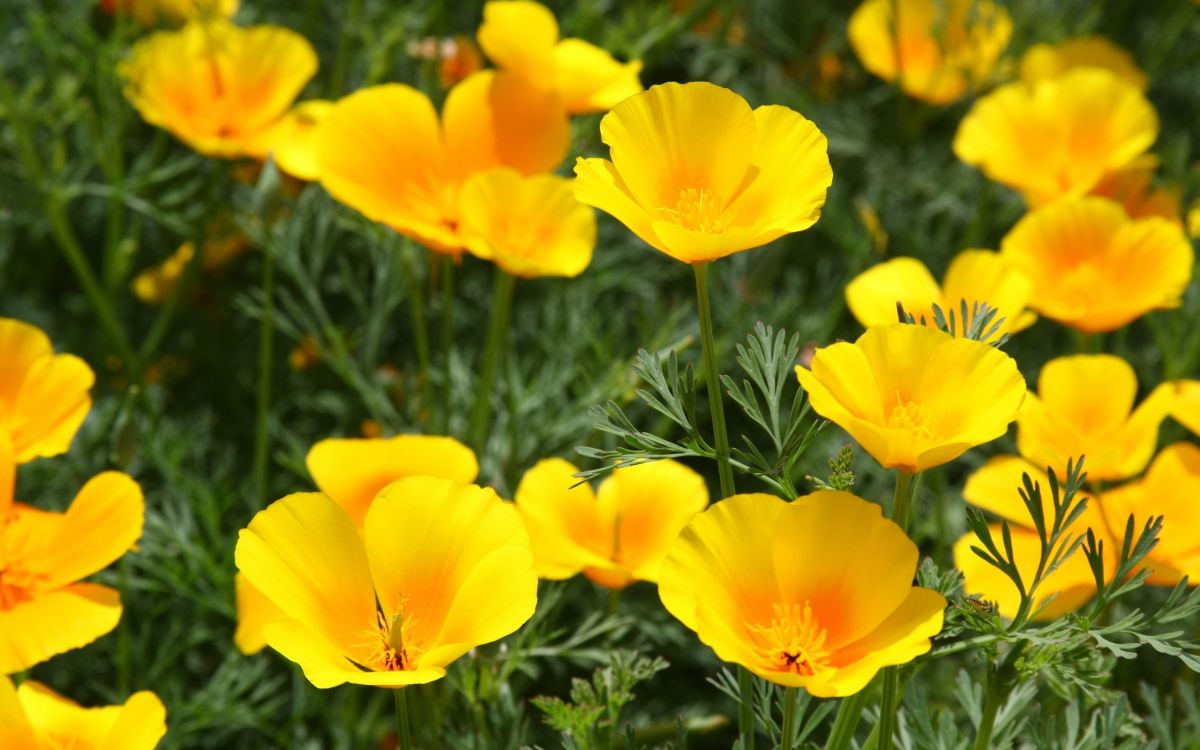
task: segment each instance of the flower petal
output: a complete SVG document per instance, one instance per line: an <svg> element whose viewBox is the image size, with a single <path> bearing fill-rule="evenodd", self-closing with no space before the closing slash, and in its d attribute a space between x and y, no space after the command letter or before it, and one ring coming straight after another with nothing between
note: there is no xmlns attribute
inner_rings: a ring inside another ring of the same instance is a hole
<svg viewBox="0 0 1200 750"><path fill-rule="evenodd" d="M239 572L235 576L235 589L237 616L237 627L234 637L235 644L239 651L245 655L252 655L259 652L267 645L263 628L268 624L288 617Z"/></svg>
<svg viewBox="0 0 1200 750"><path fill-rule="evenodd" d="M333 109L335 103L325 100L310 100L298 104L252 141L249 150L256 156L263 158L269 155L283 172L301 180L316 181L320 174L319 149L319 126Z"/></svg>
<svg viewBox="0 0 1200 750"><path fill-rule="evenodd" d="M943 305L961 314L961 303L965 301L970 311L976 303L986 303L997 312L992 324L1004 319L996 333L1015 332L1031 325L1037 316L1026 312L1033 290L1033 282L999 253L987 250L965 250L956 256L947 270L942 287Z"/></svg>
<svg viewBox="0 0 1200 750"><path fill-rule="evenodd" d="M34 563L47 575L42 585L51 588L57 588L82 579L105 568L129 551L141 536L144 517L144 501L141 489L135 481L127 475L119 472L105 472L91 479L80 491L58 524L52 541L44 547L44 557Z"/></svg>
<svg viewBox="0 0 1200 750"><path fill-rule="evenodd" d="M610 528L602 527L593 490L587 483L576 486L577 467L562 459L553 458L540 461L524 474L515 492L515 505L527 529L539 577L550 579L564 579L574 576L589 566L609 566L613 542Z"/></svg>
<svg viewBox="0 0 1200 750"><path fill-rule="evenodd" d="M942 294L939 285L923 263L915 258L897 257L874 266L855 277L845 288L845 297L850 310L860 324L866 328L898 322L897 303L902 304L906 312L919 321L923 317L932 322L932 304L942 304Z"/></svg>
<svg viewBox="0 0 1200 750"><path fill-rule="evenodd" d="M30 724L23 708L19 701L17 691L10 678L4 674L0 674L0 747L19 749L34 748L38 746L33 734Z"/></svg>
<svg viewBox="0 0 1200 750"><path fill-rule="evenodd" d="M141 691L131 696L119 710L114 724L99 750L154 750L167 731L166 710L162 702L153 692Z"/></svg>
<svg viewBox="0 0 1200 750"><path fill-rule="evenodd" d="M37 593L34 597L6 609L0 607L0 674L11 674L25 670L56 655L85 646L114 629L120 619L122 610L119 592L109 587L86 583L73 585L57 590Z"/></svg>
<svg viewBox="0 0 1200 750"><path fill-rule="evenodd" d="M574 184L576 198L582 203L598 209L614 217L645 242L661 252L668 253L665 246L655 233L653 217L647 210L636 202L611 162L598 158L578 158L574 169L576 177Z"/></svg>
<svg viewBox="0 0 1200 750"><path fill-rule="evenodd" d="M334 643L296 620L281 620L267 624L264 628L264 634L270 646L286 658L300 665L306 678L316 687L323 689L339 686L346 683L388 687L400 687L431 682L444 676L445 670L426 668L411 670L377 671L366 671L355 666Z"/></svg>
<svg viewBox="0 0 1200 750"><path fill-rule="evenodd" d="M644 90L638 76L643 66L640 60L621 63L605 50L581 39L567 38L558 43L553 50L554 65L557 75L557 86L563 97L564 104L568 112L574 114L606 111L627 98Z"/></svg>
<svg viewBox="0 0 1200 750"><path fill-rule="evenodd" d="M483 7L483 22L477 31L476 38L483 51L496 66L520 75L533 83L541 83L544 88L553 88L555 81L546 77L554 70L555 57L554 53L559 34L558 24L552 12L540 3L527 0L489 0Z"/></svg>

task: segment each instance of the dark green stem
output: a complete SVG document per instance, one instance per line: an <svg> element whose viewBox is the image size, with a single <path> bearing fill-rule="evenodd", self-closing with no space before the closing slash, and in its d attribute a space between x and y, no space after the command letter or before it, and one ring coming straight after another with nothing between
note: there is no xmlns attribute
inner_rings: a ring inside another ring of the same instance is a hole
<svg viewBox="0 0 1200 750"><path fill-rule="evenodd" d="M487 441L491 418L491 400L496 378L506 346L515 280L513 276L496 267L491 313L482 363L476 385L476 396L469 424L468 437L470 444L477 452L482 453Z"/></svg>
<svg viewBox="0 0 1200 750"><path fill-rule="evenodd" d="M985 701L976 738L972 750L986 750L990 748L996 720L999 710L1007 699L1015 683L1015 665L1024 649L1025 641L1015 643L999 664L988 666Z"/></svg>
<svg viewBox="0 0 1200 750"><path fill-rule="evenodd" d="M892 520L900 526L907 535L910 522L912 500L919 483L919 475L901 470L897 474L894 498L891 515Z"/></svg>
<svg viewBox="0 0 1200 750"><path fill-rule="evenodd" d="M269 413L271 392L273 357L274 316L274 267L272 250L268 247L262 251L263 266L261 283L262 301L262 313L260 321L260 330L257 395L256 400L256 422L254 456L254 507L262 507L268 500Z"/></svg>
<svg viewBox="0 0 1200 750"><path fill-rule="evenodd" d="M792 750L796 731L797 687L787 687L784 692L780 750Z"/></svg>
<svg viewBox="0 0 1200 750"><path fill-rule="evenodd" d="M397 688L393 690L396 714L399 750L413 750L414 746L412 742L405 688Z"/></svg>
<svg viewBox="0 0 1200 750"><path fill-rule="evenodd" d="M842 699L832 728L824 750L848 750L862 715L870 691L866 687L857 693Z"/></svg>
<svg viewBox="0 0 1200 750"><path fill-rule="evenodd" d="M878 724L878 747L882 750L892 750L897 714L902 696L899 684L899 667L891 666L883 671L880 716ZM893 503L891 511L891 518L907 535L910 522L912 501L918 487L920 475L898 469Z"/></svg>
<svg viewBox="0 0 1200 750"><path fill-rule="evenodd" d="M700 326L706 388L708 393L714 433L714 440L718 464L721 498L729 497L735 493L734 479L730 459L730 448L725 419L719 374L717 366L715 346L708 290L708 263L694 265L698 311Z"/></svg>

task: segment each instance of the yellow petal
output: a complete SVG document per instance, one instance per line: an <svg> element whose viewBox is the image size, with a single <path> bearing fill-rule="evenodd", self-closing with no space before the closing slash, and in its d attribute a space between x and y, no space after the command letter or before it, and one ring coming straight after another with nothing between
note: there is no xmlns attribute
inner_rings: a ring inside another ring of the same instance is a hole
<svg viewBox="0 0 1200 750"><path fill-rule="evenodd" d="M614 217L645 242L661 252L668 253L666 247L654 232L654 220L652 215L634 199L612 163L607 160L598 158L577 158L574 170L576 177L574 184L576 199L582 203L596 208Z"/></svg>
<svg viewBox="0 0 1200 750"><path fill-rule="evenodd" d="M22 683L17 692L20 703L36 734L75 746L94 748L98 750L153 750L166 732L165 709L160 700L151 692L139 692L130 697L124 705L85 708L58 694L40 683L29 681Z"/></svg>
<svg viewBox="0 0 1200 750"><path fill-rule="evenodd" d="M992 323L1003 320L996 334L1022 330L1034 322L1036 315L1026 311L1033 293L1033 282L1000 254L987 250L965 250L957 255L948 268L943 282L942 297L944 306L954 310L961 321L961 302L966 301L968 312L977 304L985 303L998 311Z"/></svg>
<svg viewBox="0 0 1200 750"><path fill-rule="evenodd" d="M1070 70L1082 67L1102 68L1108 70L1143 92L1147 89L1147 77L1139 68L1129 53L1104 37L1095 36L1067 40L1056 45L1038 44L1027 50L1020 60L1020 78L1030 85L1041 80L1058 77Z"/></svg>
<svg viewBox="0 0 1200 750"><path fill-rule="evenodd" d="M332 110L335 103L324 100L309 100L296 105L254 140L250 148L255 156L264 157L269 155L283 172L302 180L316 181L320 174L320 167L318 147L319 139L319 126Z"/></svg>
<svg viewBox="0 0 1200 750"><path fill-rule="evenodd" d="M15 495L16 465L12 449L11 442L6 434L0 431L0 523L4 523L8 517L13 504Z"/></svg>
<svg viewBox="0 0 1200 750"><path fill-rule="evenodd" d="M1043 489L1043 508L1047 519L1054 517L1050 500L1049 481L1045 469L1019 456L994 456L968 477L962 493L965 500L978 507L989 511L1005 519L1027 527L1032 525L1032 520L1018 492L1023 485L1023 478L1026 474ZM1065 480L1065 466L1054 469L1061 484Z"/></svg>
<svg viewBox="0 0 1200 750"><path fill-rule="evenodd" d="M85 646L114 629L121 616L120 594L114 589L94 584L75 584L58 590L37 593L34 597L7 608L0 607L0 674L11 674L25 670L58 654Z"/></svg>
<svg viewBox="0 0 1200 750"><path fill-rule="evenodd" d="M144 515L144 501L141 489L132 478L120 472L105 472L91 479L80 491L62 518L51 541L45 546L45 557L34 562L45 575L42 585L48 588L57 588L82 579L110 565L131 549L141 535Z"/></svg>
<svg viewBox="0 0 1200 750"><path fill-rule="evenodd" d="M929 358L915 402L919 404L932 431L931 442L963 443L968 446L981 445L1003 436L1020 411L1026 394L1026 384L1013 359L1002 351L984 343L964 338L955 338L942 344ZM955 388L947 388L950 383L962 384Z"/></svg>
<svg viewBox="0 0 1200 750"><path fill-rule="evenodd" d="M393 688L416 684L425 684L445 676L445 670L440 668L426 668L390 671L367 671L360 668L346 658L345 654L327 639L299 622L292 620L282 620L267 624L264 628L264 634L270 646L286 658L300 665L306 677L314 686L324 689L348 683ZM370 637L374 635L364 630L364 637Z"/></svg>
<svg viewBox="0 0 1200 750"><path fill-rule="evenodd" d="M556 579L570 578L589 566L608 567L612 550L611 528L603 527L592 488L574 477L579 469L563 459L553 458L540 461L524 474L515 492L515 504L528 532L538 574L541 578Z"/></svg>
<svg viewBox="0 0 1200 750"><path fill-rule="evenodd" d="M17 691L9 677L0 673L0 747L11 748L15 750L36 749L37 744L28 720L18 698Z"/></svg>
<svg viewBox="0 0 1200 750"><path fill-rule="evenodd" d="M555 48L559 34L558 24L552 12L542 4L525 0L490 0L484 4L482 24L477 31L476 39L488 58L498 67L511 71L544 88L553 88L557 82L552 78L555 62Z"/></svg>
<svg viewBox="0 0 1200 750"><path fill-rule="evenodd" d="M1174 419L1197 435L1200 435L1200 380L1185 380L1176 382L1175 396L1171 408L1171 415Z"/></svg>
<svg viewBox="0 0 1200 750"><path fill-rule="evenodd" d="M864 328L898 322L897 303L901 303L906 311L919 321L922 316L931 321L933 303L942 304L941 289L924 264L915 258L899 257L878 264L858 275L846 286L845 295L850 311Z"/></svg>
<svg viewBox="0 0 1200 750"><path fill-rule="evenodd" d="M605 50L580 39L570 38L561 41L554 47L553 55L557 86L562 95L566 110L573 114L606 111L627 98L643 90L639 77L642 66L641 60L622 64Z"/></svg>
<svg viewBox="0 0 1200 750"><path fill-rule="evenodd" d="M286 618L285 614L259 591L240 571L235 576L235 590L237 614L237 627L234 637L235 646L245 655L252 655L262 650L267 645L263 629L267 624Z"/></svg>
<svg viewBox="0 0 1200 750"><path fill-rule="evenodd" d="M101 746L101 750L154 750L167 731L165 706L153 692L142 691L132 695L120 709L115 722Z"/></svg>

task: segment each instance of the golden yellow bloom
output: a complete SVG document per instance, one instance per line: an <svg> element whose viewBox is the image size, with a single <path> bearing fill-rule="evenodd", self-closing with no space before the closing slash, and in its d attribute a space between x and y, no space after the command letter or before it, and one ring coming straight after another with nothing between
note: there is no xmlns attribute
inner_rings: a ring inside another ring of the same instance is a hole
<svg viewBox="0 0 1200 750"><path fill-rule="evenodd" d="M515 504L528 530L539 577L564 580L582 572L597 584L618 590L638 580L657 582L660 568L669 546L692 517L708 505L709 495L703 477L677 461L662 460L614 470L595 493L587 483L575 487L577 468L563 459L542 460L525 474L516 491Z"/></svg>
<svg viewBox="0 0 1200 750"><path fill-rule="evenodd" d="M491 0L484 5L484 20L477 33L478 44L497 67L516 74L538 87L559 93L568 113L598 112L608 110L624 99L643 90L638 75L642 67L641 60L622 64L606 51L581 39L569 38L560 40L558 24L552 12L542 4L528 0Z"/></svg>
<svg viewBox="0 0 1200 750"><path fill-rule="evenodd" d="M315 444L306 456L307 467L320 491L342 506L357 526L361 528L370 506L382 489L396 480L414 476L429 476L450 479L461 484L474 483L480 467L472 450L450 436L400 435L391 438L363 439L328 439Z"/></svg>
<svg viewBox="0 0 1200 750"><path fill-rule="evenodd" d="M577 199L614 216L648 244L675 259L690 263L702 263L768 243L786 234L809 228L818 220L832 177L825 137L813 123L791 109L775 105L753 109L736 93L709 83L667 83L624 100L603 118L600 127L602 140L610 147L612 162L601 158L578 159L575 166Z"/></svg>
<svg viewBox="0 0 1200 750"><path fill-rule="evenodd" d="M194 242L189 241L182 244L175 253L158 265L140 272L131 283L132 292L146 304L159 305L167 301L176 290L195 254ZM210 272L219 269L252 247L250 240L227 220L215 221L209 226L209 235L204 241L199 270Z"/></svg>
<svg viewBox="0 0 1200 750"><path fill-rule="evenodd" d="M1001 254L1033 281L1034 289L1030 307L1045 316L1087 333L1114 330L1153 310L1177 307L1193 273L1193 248L1178 224L1156 217L1131 221L1120 206L1104 198L1087 197L1048 206L1025 215L1001 242Z"/></svg>
<svg viewBox="0 0 1200 750"><path fill-rule="evenodd" d="M1069 71L1085 67L1106 69L1143 92L1147 89L1147 78L1128 52L1104 37L1096 36L1072 39L1056 44L1037 44L1026 51L1020 60L1020 76L1023 81L1031 85L1043 80L1059 77Z"/></svg>
<svg viewBox="0 0 1200 750"><path fill-rule="evenodd" d="M992 73L1011 35L1012 22L1004 8L988 0L866 0L851 15L848 30L851 45L867 70L887 81L899 80L901 88L911 96L935 104L944 104L956 99L985 82Z"/></svg>
<svg viewBox="0 0 1200 750"><path fill-rule="evenodd" d="M590 262L596 238L596 225L593 210L576 200L571 180L553 175L535 175L526 177L511 169L501 168L474 175L464 184L460 196L461 234L468 250L478 257L489 260L510 274L521 277L557 276L574 277L583 272Z"/></svg>
<svg viewBox="0 0 1200 750"><path fill-rule="evenodd" d="M114 15L119 12L128 14L144 26L151 26L164 21L176 24L181 24L191 20L213 17L232 18L236 13L239 5L238 0L101 0L100 7L105 12Z"/></svg>
<svg viewBox="0 0 1200 750"><path fill-rule="evenodd" d="M820 491L789 502L764 494L737 495L721 501L695 517L671 547L659 576L659 593L665 607L725 661L740 664L762 678L781 685L802 687L817 697L846 696L862 690L882 667L907 663L930 649L930 638L941 631L945 599L934 591L912 586L919 556L917 548L896 524L882 517L879 507L846 492Z"/></svg>
<svg viewBox="0 0 1200 750"><path fill-rule="evenodd" d="M1069 460L1086 456L1085 469L1090 479L1107 481L1124 479L1139 473L1149 462L1156 448L1159 426L1173 406L1174 388L1171 384L1160 385L1135 410L1134 405L1138 387L1134 369L1121 358L1110 355L1078 355L1054 359L1044 366L1038 379L1038 393L1027 394L1025 408L1018 420L1017 443L1020 453L1036 465L1064 468Z"/></svg>
<svg viewBox="0 0 1200 750"><path fill-rule="evenodd" d="M370 508L361 534L343 508L323 494L291 494L257 514L239 536L235 557L240 572L288 617L265 625L265 639L272 648L301 666L310 682L322 689L348 683L393 687L430 682L445 675L445 667L476 646L495 641L515 631L532 616L536 605L537 578L527 535L515 509L491 490L430 477L410 477L389 485Z"/></svg>
<svg viewBox="0 0 1200 750"><path fill-rule="evenodd" d="M953 310L957 321L961 321L961 303L965 300L969 312L976 303L985 303L999 311L994 321L1004 318L997 335L1024 330L1036 320L1036 315L1026 310L1032 291L1032 283L998 254L987 250L964 250L952 261L940 287L922 262L914 258L898 257L877 265L858 275L846 286L845 295L850 311L865 328L897 322L897 301L919 322L923 318L932 326L934 319L932 307L936 303L947 315ZM963 329L961 322L956 325L956 332Z"/></svg>
<svg viewBox="0 0 1200 750"><path fill-rule="evenodd" d="M1175 393L1171 409L1171 417L1197 435L1200 435L1200 380L1185 380L1175 382Z"/></svg>
<svg viewBox="0 0 1200 750"><path fill-rule="evenodd" d="M227 158L245 156L266 157L258 137L285 115L297 95L317 70L317 56L311 45L301 36L282 27L266 26L240 28L222 19L191 22L180 30L157 32L138 42L118 68L126 83L126 96L148 123L167 129L196 151L211 156Z"/></svg>
<svg viewBox="0 0 1200 750"><path fill-rule="evenodd" d="M15 319L0 318L0 439L11 444L11 451L17 463L25 463L36 458L59 455L67 451L74 436L91 408L90 389L94 383L94 374L87 364L75 356L64 354L55 355L49 338L38 328Z"/></svg>
<svg viewBox="0 0 1200 750"><path fill-rule="evenodd" d="M166 732L166 711L160 699L153 693L146 691L135 693L123 705L84 708L35 681L25 681L16 689L8 677L0 675L0 746L9 750L50 750L56 748L73 748L97 750L153 750Z"/></svg>
<svg viewBox="0 0 1200 750"><path fill-rule="evenodd" d="M318 157L321 182L334 197L365 215L421 242L431 249L456 255L465 246L460 231L459 189L470 176L498 167L510 167L524 174L553 171L565 157L569 143L569 122L557 94L540 91L513 74L481 70L450 90L440 120L428 96L406 85L390 84L363 89L337 101L318 132Z"/></svg>
<svg viewBox="0 0 1200 750"><path fill-rule="evenodd" d="M1154 174L1158 166L1157 158L1147 155L1136 160L1125 168L1105 175L1087 194L1108 198L1120 204L1130 218L1137 219L1153 217L1160 217L1182 226L1180 195L1177 188L1155 185Z"/></svg>
<svg viewBox="0 0 1200 750"><path fill-rule="evenodd" d="M105 568L130 549L141 535L144 507L141 489L128 475L110 471L94 477L83 487L65 514L47 512L13 501L14 466L7 441L0 435L0 674L15 674L65 651L80 648L109 632L118 624L122 609L119 592L109 587L79 581Z"/></svg>
<svg viewBox="0 0 1200 750"><path fill-rule="evenodd" d="M1153 108L1138 88L1103 69L1077 68L1055 78L1041 80L1031 85L1021 82L1007 84L978 100L959 126L952 148L963 162L976 166L989 178L1021 192L1031 206L1088 193L1106 174L1122 169L1146 152L1156 140L1160 123Z"/></svg>
<svg viewBox="0 0 1200 750"><path fill-rule="evenodd" d="M952 460L967 450L1002 436L1020 411L1026 385L1011 357L990 345L923 326L896 323L869 328L855 343L841 342L816 350L809 370L798 365L796 373L814 411L845 429L883 466L910 472L922 471Z"/></svg>
<svg viewBox="0 0 1200 750"><path fill-rule="evenodd" d="M315 181L319 178L318 127L333 109L334 103L326 100L309 100L297 104L251 142L249 149L254 155L271 157L282 172L301 180Z"/></svg>

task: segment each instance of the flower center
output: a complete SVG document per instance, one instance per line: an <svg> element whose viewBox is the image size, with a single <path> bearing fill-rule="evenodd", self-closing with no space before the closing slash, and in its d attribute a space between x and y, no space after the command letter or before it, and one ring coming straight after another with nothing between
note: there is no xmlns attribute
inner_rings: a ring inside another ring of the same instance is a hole
<svg viewBox="0 0 1200 750"><path fill-rule="evenodd" d="M416 669L416 664L424 650L413 641L412 632L415 624L414 619L405 613L405 603L402 599L399 610L390 617L381 612L377 612L377 626L370 656L370 667L380 671L404 671Z"/></svg>
<svg viewBox="0 0 1200 750"><path fill-rule="evenodd" d="M729 222L723 215L725 206L721 198L707 188L688 188L680 190L675 208L660 208L658 212L686 229L707 233L718 233L724 231Z"/></svg>
<svg viewBox="0 0 1200 750"><path fill-rule="evenodd" d="M22 562L27 562L31 556L30 548L33 542L28 524L20 523L20 517L14 514L6 521L0 518L0 610L10 609L21 603L31 600L46 578L45 574L30 570Z"/></svg>
<svg viewBox="0 0 1200 750"><path fill-rule="evenodd" d="M768 625L746 625L756 638L758 652L768 668L774 671L794 673L803 676L811 676L825 668L829 654L825 649L826 631L817 621L807 600L803 606L796 604L772 604L774 616Z"/></svg>
<svg viewBox="0 0 1200 750"><path fill-rule="evenodd" d="M915 402L897 398L897 402L893 407L887 423L889 427L904 430L922 438L931 439L936 437L934 420L928 415L923 406Z"/></svg>

